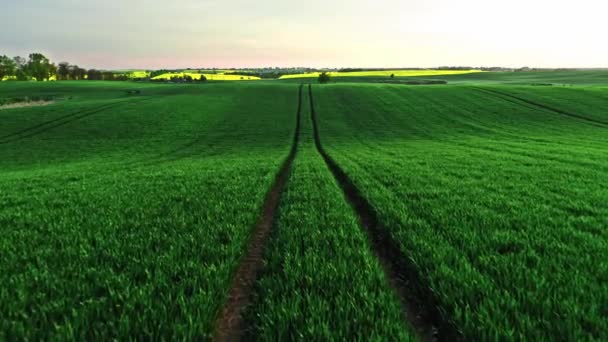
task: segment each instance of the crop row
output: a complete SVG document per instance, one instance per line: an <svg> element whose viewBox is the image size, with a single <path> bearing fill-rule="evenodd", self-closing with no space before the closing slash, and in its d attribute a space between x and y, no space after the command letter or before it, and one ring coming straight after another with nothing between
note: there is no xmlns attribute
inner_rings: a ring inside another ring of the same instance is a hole
<svg viewBox="0 0 608 342"><path fill-rule="evenodd" d="M530 106L465 87L403 88L391 86L336 86L316 87L321 136L327 149L378 212L382 224L416 265L425 283L436 295L446 319L452 320L468 339L582 340L607 338L608 264L607 208L608 192L600 186L608 171L604 152L608 146L604 128L536 106ZM532 98L536 95L530 90L526 96ZM576 108L576 103L568 102L567 106Z"/></svg>
<svg viewBox="0 0 608 342"><path fill-rule="evenodd" d="M48 107L11 109L0 112L0 316L0 339L111 339L150 338L202 339L210 337L268 192L292 145L296 88L289 84L138 85L93 84L19 85L10 95L34 94L68 99ZM608 171L605 155L608 141L602 121L607 121L604 89L532 87L412 87L372 84L314 86L315 102L321 143L377 213L380 226L420 274L414 285L429 288L444 320L459 328L466 339L567 340L608 339L608 219L608 192L601 185ZM298 150L283 194L250 307L246 307L247 338L265 340L290 339L414 339L417 334L406 320L398 298L354 212L314 144L310 102L305 91Z"/></svg>
<svg viewBox="0 0 608 342"><path fill-rule="evenodd" d="M254 302L251 306L248 315L250 326L249 338L261 340L339 340L350 339L373 340L383 339L389 336L399 340L412 340L411 328L405 323L399 302L373 253L364 233L359 226L353 210L345 200L342 192L314 145L309 103L305 92L301 132L298 154L293 166L287 187L282 195L274 230L265 255L265 266L257 283Z"/></svg>
<svg viewBox="0 0 608 342"><path fill-rule="evenodd" d="M83 110L90 111L109 103L113 105L90 115L4 145L0 152L0 300L0 339L102 339L159 338L198 339L210 336L218 311L225 300L233 272L241 257L266 193L290 147L293 132L295 88L291 86L261 87L201 88L156 88L142 91L145 101L124 99L122 91L107 99L91 99L86 90L70 89L78 99L46 108L11 110L1 114L11 124L0 126L0 137ZM281 95L276 98L263 95L269 92Z"/></svg>

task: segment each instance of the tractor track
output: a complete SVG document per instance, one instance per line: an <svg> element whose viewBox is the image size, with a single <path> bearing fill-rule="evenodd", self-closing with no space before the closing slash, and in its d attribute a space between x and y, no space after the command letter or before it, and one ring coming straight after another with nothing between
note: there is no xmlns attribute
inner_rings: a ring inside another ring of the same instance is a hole
<svg viewBox="0 0 608 342"><path fill-rule="evenodd" d="M94 115L104 111L118 106L123 103L127 103L127 101L122 101L104 105L91 109L86 109L58 117L54 119L40 123L7 135L0 137L0 144L6 144L18 141L41 134L51 130L71 123ZM135 103L147 100L145 99L141 100L132 102L130 103Z"/></svg>
<svg viewBox="0 0 608 342"><path fill-rule="evenodd" d="M477 90L485 93L490 94L513 103L520 104L520 102L555 113L575 119L587 122L587 123L597 127L608 128L608 122L606 122L581 115L573 113L541 103L523 98L515 95L503 92L493 89L482 88L478 87L473 88Z"/></svg>
<svg viewBox="0 0 608 342"><path fill-rule="evenodd" d="M296 127L290 152L280 169L271 188L265 198L261 214L255 226L247 246L247 250L240 262L233 277L226 302L221 310L215 325L213 341L238 341L243 339L245 324L243 317L244 312L251 299L251 295L260 269L263 263L263 253L271 231L281 195L289 177L290 171L297 152L299 142L301 119L303 85L300 85L298 92L298 105L296 117Z"/></svg>
<svg viewBox="0 0 608 342"><path fill-rule="evenodd" d="M405 318L410 325L415 331L419 339L423 341L458 341L463 340L462 334L450 320L445 318L438 309L437 301L431 289L423 285L421 278L413 263L400 249L398 244L380 223L376 211L346 174L324 149L321 143L311 84L309 86L309 92L311 116L315 144L317 149L344 193L346 199L354 210L362 227L366 233L374 254L380 262L388 281L399 298Z"/></svg>

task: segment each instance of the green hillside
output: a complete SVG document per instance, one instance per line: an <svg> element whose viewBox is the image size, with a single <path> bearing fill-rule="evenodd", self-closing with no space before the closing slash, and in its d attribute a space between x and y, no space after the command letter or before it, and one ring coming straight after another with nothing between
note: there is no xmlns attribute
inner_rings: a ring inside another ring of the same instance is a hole
<svg viewBox="0 0 608 342"><path fill-rule="evenodd" d="M0 108L0 340L201 340L234 338L244 340L608 340L608 191L604 185L608 175L608 74L603 71L562 72L482 73L436 77L450 81L447 85L382 84L381 79L353 77L324 85L300 86L299 81L218 82L183 84L87 81L1 82L0 104L20 100L21 106Z"/></svg>

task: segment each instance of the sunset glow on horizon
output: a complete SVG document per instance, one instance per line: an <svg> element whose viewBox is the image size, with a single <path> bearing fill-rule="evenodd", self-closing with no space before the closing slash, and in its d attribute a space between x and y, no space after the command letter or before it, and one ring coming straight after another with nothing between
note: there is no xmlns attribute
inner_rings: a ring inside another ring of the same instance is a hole
<svg viewBox="0 0 608 342"><path fill-rule="evenodd" d="M603 43L606 32L605 15L608 11L608 3L599 0L561 1L542 0L534 1L429 0L329 1L313 0L300 4L276 0L261 0L206 1L184 0L169 2L157 0L107 1L78 0L4 0L0 14L0 55L26 55L31 52L43 52L56 61L67 61L87 67L122 69L129 68L207 68L308 66L313 67L423 67L452 66L555 67L588 68L608 67L608 45Z"/></svg>

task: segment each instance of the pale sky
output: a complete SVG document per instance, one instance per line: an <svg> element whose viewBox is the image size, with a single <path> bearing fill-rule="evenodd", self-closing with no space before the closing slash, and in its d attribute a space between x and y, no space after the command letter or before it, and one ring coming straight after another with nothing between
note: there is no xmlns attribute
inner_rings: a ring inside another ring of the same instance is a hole
<svg viewBox="0 0 608 342"><path fill-rule="evenodd" d="M430 67L448 65L521 67L608 67L608 0L308 0L304 1L270 0L0 0L0 54L26 56L31 52L43 52L55 62L67 61L89 68L165 68L299 66L326 67Z"/></svg>

